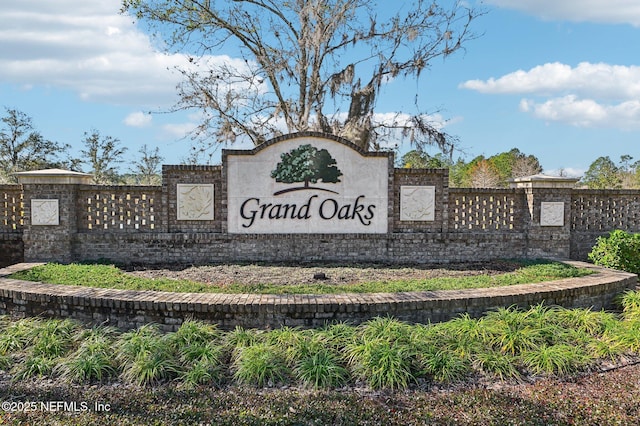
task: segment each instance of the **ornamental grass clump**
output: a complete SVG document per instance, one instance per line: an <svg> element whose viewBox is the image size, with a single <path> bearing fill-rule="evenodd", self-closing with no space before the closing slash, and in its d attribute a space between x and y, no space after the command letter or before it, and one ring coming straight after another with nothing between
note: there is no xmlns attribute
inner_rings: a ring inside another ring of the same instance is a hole
<svg viewBox="0 0 640 426"><path fill-rule="evenodd" d="M521 372L517 369L518 361L517 357L507 353L488 350L473 354L471 357L471 364L474 369L484 375L502 380L519 379L521 376Z"/></svg>
<svg viewBox="0 0 640 426"><path fill-rule="evenodd" d="M4 316L2 323L2 329L0 335L0 355L5 356L12 356L24 350L32 341L34 328L41 320L37 318L26 318L15 321L8 320Z"/></svg>
<svg viewBox="0 0 640 426"><path fill-rule="evenodd" d="M296 363L294 370L296 377L302 384L316 388L333 388L343 386L347 381L349 376L347 370L341 363L340 356L328 349L317 347L313 351L309 351L306 355L300 358Z"/></svg>
<svg viewBox="0 0 640 426"><path fill-rule="evenodd" d="M23 351L22 361L14 366L14 380L23 380L27 378L49 376L53 374L55 368L73 347L75 340L74 334L79 330L78 325L70 320L59 320L51 319L45 320L38 319L31 321L26 321L16 327L14 336L26 346L21 347ZM9 334L12 330L7 330Z"/></svg>
<svg viewBox="0 0 640 426"><path fill-rule="evenodd" d="M489 342L495 350L515 356L527 350L532 350L544 344L549 334L545 329L547 326L541 323L538 317L530 315L521 311L514 307L499 309L489 313L485 316L485 324L487 328Z"/></svg>
<svg viewBox="0 0 640 426"><path fill-rule="evenodd" d="M54 368L58 363L58 359L42 355L37 355L29 354L18 364L14 370L13 380L16 381L24 380L32 378L48 376L53 372Z"/></svg>
<svg viewBox="0 0 640 426"><path fill-rule="evenodd" d="M284 356L286 362L289 368L293 367L299 358L307 356L311 352L318 350L317 345L312 344L311 339L311 332L285 326L271 331L264 335L264 340L266 344L278 347L280 351Z"/></svg>
<svg viewBox="0 0 640 426"><path fill-rule="evenodd" d="M373 389L387 388L392 389L404 389L415 379L412 369L412 360L413 354L411 349L405 345L395 343L385 339L375 339L373 340L363 340L353 344L347 348L349 366L357 378L365 382Z"/></svg>
<svg viewBox="0 0 640 426"><path fill-rule="evenodd" d="M470 366L467 357L454 351L443 348L432 347L427 351L418 355L419 360L420 374L431 378L437 382L447 383L461 379L469 374Z"/></svg>
<svg viewBox="0 0 640 426"><path fill-rule="evenodd" d="M246 329L237 325L233 330L226 333L223 340L225 345L233 352L237 351L243 348L256 344L262 340L264 334L261 330L251 329Z"/></svg>
<svg viewBox="0 0 640 426"><path fill-rule="evenodd" d="M411 340L411 327L406 324L391 318L376 318L358 327L359 332L358 338L346 347L347 361L355 377L365 382L374 389L386 388L395 389L405 388L416 379L414 367L415 363L415 353L414 346L410 344Z"/></svg>
<svg viewBox="0 0 640 426"><path fill-rule="evenodd" d="M232 367L234 371L233 375L236 380L241 384L251 385L261 387L266 386L270 387L280 383L287 383L291 375L291 371L287 366L285 355L280 348L274 345L266 343L256 343L251 345L238 348L234 356Z"/></svg>
<svg viewBox="0 0 640 426"><path fill-rule="evenodd" d="M55 358L60 357L66 354L74 344L75 334L79 329L79 325L68 319L62 320L52 319L44 320L35 327L32 328L32 346L30 350L33 354L51 358Z"/></svg>
<svg viewBox="0 0 640 426"><path fill-rule="evenodd" d="M345 322L338 322L325 325L324 327L315 331L314 335L317 340L322 342L324 346L338 353L344 353L345 348L356 340L358 336L357 328Z"/></svg>
<svg viewBox="0 0 640 426"><path fill-rule="evenodd" d="M471 354L483 351L486 346L490 336L485 322L481 319L477 319L471 318L468 314L464 314L459 317L443 323L436 324L428 328L426 332L418 339L417 344L422 341L427 343L427 349L429 350L434 346L448 350L457 354L463 358L468 358Z"/></svg>
<svg viewBox="0 0 640 426"><path fill-rule="evenodd" d="M134 331L127 332L121 335L117 343L117 361L121 363L122 369L121 377L127 382L143 386L174 378L179 373L179 366L172 347L169 335L162 335L155 325L144 325Z"/></svg>
<svg viewBox="0 0 640 426"><path fill-rule="evenodd" d="M76 351L70 354L57 368L62 378L75 383L83 383L96 381L101 383L115 378L118 374L118 370L113 351L117 333L116 329L111 327L97 326L80 334L79 340L79 346Z"/></svg>
<svg viewBox="0 0 640 426"><path fill-rule="evenodd" d="M623 318L628 321L636 321L640 320L640 291L628 291L623 294L620 301L623 311Z"/></svg>
<svg viewBox="0 0 640 426"><path fill-rule="evenodd" d="M618 319L614 313L602 311L592 311L591 309L577 308L575 309L558 309L554 310L553 315L551 319L561 327L585 333L592 336L602 336L618 326Z"/></svg>
<svg viewBox="0 0 640 426"><path fill-rule="evenodd" d="M186 385L190 387L205 384L219 385L223 382L224 361L224 353L221 334L216 326L192 320L186 320L178 330L167 337L168 343L177 357L179 362L178 371L179 379Z"/></svg>
<svg viewBox="0 0 640 426"><path fill-rule="evenodd" d="M590 362L590 358L578 347L565 344L558 344L554 345L543 345L534 349L524 351L520 356L523 363L530 372L534 374L552 374L562 376L574 373L585 366Z"/></svg>

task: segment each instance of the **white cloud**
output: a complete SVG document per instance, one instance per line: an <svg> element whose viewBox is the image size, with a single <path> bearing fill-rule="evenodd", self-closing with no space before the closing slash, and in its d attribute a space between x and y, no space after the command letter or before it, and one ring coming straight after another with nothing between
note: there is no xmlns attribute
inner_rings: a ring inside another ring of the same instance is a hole
<svg viewBox="0 0 640 426"><path fill-rule="evenodd" d="M151 125L153 118L149 113L145 113L141 111L137 111L130 114L126 117L123 122L128 126L133 127L139 127L137 128L147 127Z"/></svg>
<svg viewBox="0 0 640 426"><path fill-rule="evenodd" d="M640 130L640 100L632 100L613 105L601 104L591 99L579 99L572 95L555 98L539 103L526 99L522 100L520 106L521 110L532 114L536 117L548 121L553 121L567 123L577 127L613 127L628 130Z"/></svg>
<svg viewBox="0 0 640 426"><path fill-rule="evenodd" d="M162 127L163 134L163 138L168 139L181 139L185 138L197 128L197 124L192 122L186 122L182 123L174 123L164 124Z"/></svg>
<svg viewBox="0 0 640 426"><path fill-rule="evenodd" d="M117 105L133 105L151 108L168 106L176 101L176 85L181 79L179 74L171 71L175 66L188 67L189 62L185 55L177 54L170 55L162 53L154 46L149 36L137 28L131 17L119 14L120 0L106 0L98 2L79 0L58 0L54 2L44 2L36 0L23 0L4 4L0 12L0 81L23 87L50 87L73 91L83 100L106 102ZM227 62L229 57L209 57L208 62Z"/></svg>
<svg viewBox="0 0 640 426"><path fill-rule="evenodd" d="M556 62L537 66L527 71L519 70L496 79L492 78L485 81L481 80L470 80L463 83L459 87L491 94L548 94L562 92L568 92L608 99L619 99L640 98L640 66L623 66L600 63L595 64L584 62L579 64L574 68L565 64Z"/></svg>
<svg viewBox="0 0 640 426"><path fill-rule="evenodd" d="M640 129L640 66L623 66L604 64L581 63L575 67L559 63L548 63L533 68L528 71L519 70L501 77L485 80L469 80L459 86L487 94L523 94L539 97L546 97L546 100L524 99L519 103L521 111L529 113L538 118L548 121L562 122L581 127L614 127L626 129Z"/></svg>
<svg viewBox="0 0 640 426"><path fill-rule="evenodd" d="M590 22L616 24L630 24L634 26L640 26L640 2L635 0L522 0L488 0L488 3L504 8L517 10L548 20L566 20L580 22Z"/></svg>

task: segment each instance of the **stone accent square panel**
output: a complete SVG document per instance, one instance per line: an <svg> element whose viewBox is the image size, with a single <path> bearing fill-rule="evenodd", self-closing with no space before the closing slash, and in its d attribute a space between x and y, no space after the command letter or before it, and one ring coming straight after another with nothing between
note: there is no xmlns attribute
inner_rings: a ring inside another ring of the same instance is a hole
<svg viewBox="0 0 640 426"><path fill-rule="evenodd" d="M564 202L541 202L540 226L564 226Z"/></svg>
<svg viewBox="0 0 640 426"><path fill-rule="evenodd" d="M55 199L31 199L31 224L36 226L59 225L59 200Z"/></svg>
<svg viewBox="0 0 640 426"><path fill-rule="evenodd" d="M400 197L400 221L435 221L435 186L401 186Z"/></svg>
<svg viewBox="0 0 640 426"><path fill-rule="evenodd" d="M214 220L214 184L177 184L177 220Z"/></svg>

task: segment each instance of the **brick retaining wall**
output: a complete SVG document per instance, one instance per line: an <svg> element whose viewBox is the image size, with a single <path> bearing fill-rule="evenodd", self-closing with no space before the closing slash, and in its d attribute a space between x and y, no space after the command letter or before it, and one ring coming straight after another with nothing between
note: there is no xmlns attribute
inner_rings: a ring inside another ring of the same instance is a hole
<svg viewBox="0 0 640 426"><path fill-rule="evenodd" d="M46 317L71 318L87 324L106 324L125 330L133 329L148 323L157 323L164 331L175 331L185 319L195 319L216 324L226 330L240 326L248 328L277 328L283 326L318 327L334 321L346 321L357 324L379 316L389 316L412 323L430 323L450 320L463 313L476 317L500 307L518 306L523 308L542 303L572 308L607 309L613 307L614 299L624 291L636 289L637 275L597 267L579 262L569 262L576 266L594 269L596 273L588 276L541 283L484 289L395 293L327 295L291 295L205 294L118 290L56 285L28 282L5 278L10 273L33 266L33 264L19 264L0 270L0 313L20 317L41 315Z"/></svg>

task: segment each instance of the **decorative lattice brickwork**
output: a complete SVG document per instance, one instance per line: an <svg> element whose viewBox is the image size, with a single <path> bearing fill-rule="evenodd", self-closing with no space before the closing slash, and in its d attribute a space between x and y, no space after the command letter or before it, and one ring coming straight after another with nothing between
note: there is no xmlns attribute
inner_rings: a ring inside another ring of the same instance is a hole
<svg viewBox="0 0 640 426"><path fill-rule="evenodd" d="M449 231L476 231L485 230L512 231L520 229L522 224L521 220L522 200L520 194L512 190L498 190L450 189L449 196Z"/></svg>
<svg viewBox="0 0 640 426"><path fill-rule="evenodd" d="M111 187L98 186L82 189L78 198L79 208L78 226L80 231L155 231L160 220L156 206L161 205L161 188L151 187Z"/></svg>
<svg viewBox="0 0 640 426"><path fill-rule="evenodd" d="M640 232L640 194L636 191L595 190L591 191L582 190L573 194L571 210L571 229L575 231L610 231L614 229L620 229L632 232Z"/></svg>
<svg viewBox="0 0 640 426"><path fill-rule="evenodd" d="M16 185L0 185L0 232L10 232L22 229L23 225L23 196L21 188Z"/></svg>

